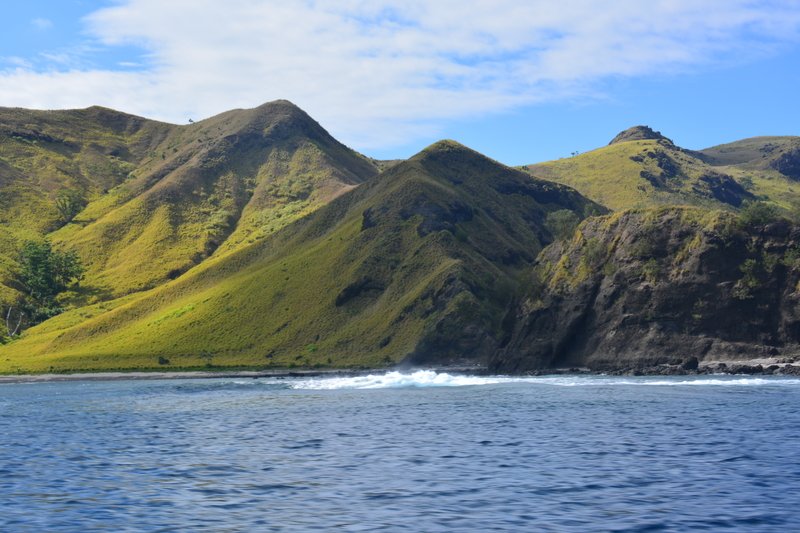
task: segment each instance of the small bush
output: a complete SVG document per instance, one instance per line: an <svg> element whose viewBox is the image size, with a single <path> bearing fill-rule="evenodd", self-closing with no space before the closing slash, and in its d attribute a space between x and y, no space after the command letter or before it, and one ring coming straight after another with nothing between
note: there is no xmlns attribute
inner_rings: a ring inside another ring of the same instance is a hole
<svg viewBox="0 0 800 533"><path fill-rule="evenodd" d="M58 193L54 200L54 204L59 213L59 222L63 225L72 221L77 214L84 209L87 204L87 200L81 191L71 190L63 190Z"/></svg>
<svg viewBox="0 0 800 533"><path fill-rule="evenodd" d="M608 277L612 277L616 274L617 270L617 266L612 261L608 261L603 267L602 271L604 276Z"/></svg>
<svg viewBox="0 0 800 533"><path fill-rule="evenodd" d="M739 184L746 190L751 192L754 188L754 183L751 177L749 176L744 176L738 180Z"/></svg>
<svg viewBox="0 0 800 533"><path fill-rule="evenodd" d="M549 213L544 224L556 240L565 240L569 238L573 235L575 229L580 222L580 219L573 211L565 209L554 211Z"/></svg>
<svg viewBox="0 0 800 533"><path fill-rule="evenodd" d="M758 275L760 266L757 260L751 258L745 260L740 266L740 270L743 275L737 282L733 290L733 296L738 299L744 300L752 297L752 291L758 288L760 284Z"/></svg>
<svg viewBox="0 0 800 533"><path fill-rule="evenodd" d="M787 250L781 260L781 263L788 268L792 270L800 270L800 247L794 247Z"/></svg>
<svg viewBox="0 0 800 533"><path fill-rule="evenodd" d="M656 240L653 235L654 234L646 233L641 235L637 241L630 246L629 252L631 256L640 259L652 258L652 256L656 254L658 248Z"/></svg>
<svg viewBox="0 0 800 533"><path fill-rule="evenodd" d="M600 239L594 238L588 238L585 244L583 255L586 262L589 266L598 266L605 258L607 251L605 244Z"/></svg>
<svg viewBox="0 0 800 533"><path fill-rule="evenodd" d="M652 258L645 262L642 268L642 275L645 280L651 283L656 283L660 274L660 266L657 260Z"/></svg>
<svg viewBox="0 0 800 533"><path fill-rule="evenodd" d="M768 274L772 273L780 260L780 255L763 252L762 254L762 258L764 269Z"/></svg>
<svg viewBox="0 0 800 533"><path fill-rule="evenodd" d="M761 201L755 201L751 202L747 202L741 210L739 214L739 224L746 227L762 226L776 221L779 217L779 213L777 207L773 204Z"/></svg>

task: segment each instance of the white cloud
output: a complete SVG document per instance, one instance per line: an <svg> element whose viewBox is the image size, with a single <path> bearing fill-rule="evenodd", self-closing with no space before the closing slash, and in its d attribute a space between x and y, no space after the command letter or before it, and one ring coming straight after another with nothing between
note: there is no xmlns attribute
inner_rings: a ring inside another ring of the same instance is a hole
<svg viewBox="0 0 800 533"><path fill-rule="evenodd" d="M44 18L36 18L31 21L31 23L34 27L39 30L47 30L53 27L53 23L51 20Z"/></svg>
<svg viewBox="0 0 800 533"><path fill-rule="evenodd" d="M446 120L508 110L523 105L593 93L593 83L614 76L634 77L682 70L762 53L777 45L798 40L800 9L794 0L621 0L603 3L592 0L431 0L229 0L223 3L211 0L128 0L95 13L87 19L90 32L105 46L136 45L147 49L150 66L142 70L72 70L40 72L24 67L0 73L0 101L4 105L53 108L100 104L156 118L179 122L211 115L233 107L249 107L277 98L288 98L304 108L343 141L362 149L407 142L420 134L431 134Z"/></svg>

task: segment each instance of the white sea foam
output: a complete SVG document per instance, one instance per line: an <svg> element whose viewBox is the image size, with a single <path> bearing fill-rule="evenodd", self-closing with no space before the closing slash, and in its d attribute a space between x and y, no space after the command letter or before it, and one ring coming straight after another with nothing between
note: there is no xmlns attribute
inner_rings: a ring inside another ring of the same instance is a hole
<svg viewBox="0 0 800 533"><path fill-rule="evenodd" d="M520 381L526 378L513 378L497 376L486 377L459 375L454 375L426 370L421 370L411 373L405 373L394 371L383 374L371 374L363 376L347 377L303 379L292 383L292 388L299 389L329 390L338 389L374 389L424 387L448 387L485 385L516 381Z"/></svg>
<svg viewBox="0 0 800 533"><path fill-rule="evenodd" d="M800 386L800 379L775 377L708 376L693 378L682 377L670 378L637 377L633 378L626 377L587 375L545 376L527 377L455 375L427 370L420 370L412 373L391 372L350 377L325 377L305 379L290 382L290 386L295 389L312 390L409 388L477 386L510 383L523 383L533 385L572 387L590 386L594 387L623 386L711 386L736 387L765 386Z"/></svg>

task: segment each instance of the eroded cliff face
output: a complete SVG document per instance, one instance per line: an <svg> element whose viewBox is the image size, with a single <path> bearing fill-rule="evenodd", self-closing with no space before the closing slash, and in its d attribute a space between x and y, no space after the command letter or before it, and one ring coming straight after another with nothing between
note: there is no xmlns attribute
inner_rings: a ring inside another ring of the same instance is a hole
<svg viewBox="0 0 800 533"><path fill-rule="evenodd" d="M514 372L560 367L588 367L594 370L631 369L691 361L694 356L701 361L726 361L769 356L794 355L800 352L800 229L783 220L764 225L748 225L731 213L711 212L690 208L664 208L639 211L627 211L585 220L570 241L555 242L541 252L529 288L508 323L512 324L504 347L490 363L493 371Z"/></svg>

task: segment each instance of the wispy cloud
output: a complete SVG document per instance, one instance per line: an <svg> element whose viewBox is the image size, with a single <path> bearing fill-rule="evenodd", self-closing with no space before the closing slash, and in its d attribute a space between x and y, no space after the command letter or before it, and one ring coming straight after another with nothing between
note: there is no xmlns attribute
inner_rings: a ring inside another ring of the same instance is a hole
<svg viewBox="0 0 800 533"><path fill-rule="evenodd" d="M36 18L31 21L31 23L34 27L39 30L45 30L49 29L53 27L53 23L51 20L44 18Z"/></svg>
<svg viewBox="0 0 800 533"><path fill-rule="evenodd" d="M621 0L599 4L594 0L563 0L556 6L550 0L316 0L300 1L230 0L223 3L210 0L127 0L92 14L87 20L89 32L105 46L133 45L145 48L149 62L147 69L37 71L21 66L0 74L0 101L4 105L55 108L100 104L171 121L208 116L232 107L254 106L271 99L288 98L299 104L345 141L362 149L401 143L436 130L445 120L498 112L543 101L594 95L596 82L613 77L639 77L705 67L725 61L743 61L799 39L800 9L794 0Z"/></svg>
<svg viewBox="0 0 800 533"><path fill-rule="evenodd" d="M7 56L5 57L0 57L0 64L5 64L14 68L25 69L30 69L34 68L33 63L23 58L16 56Z"/></svg>

